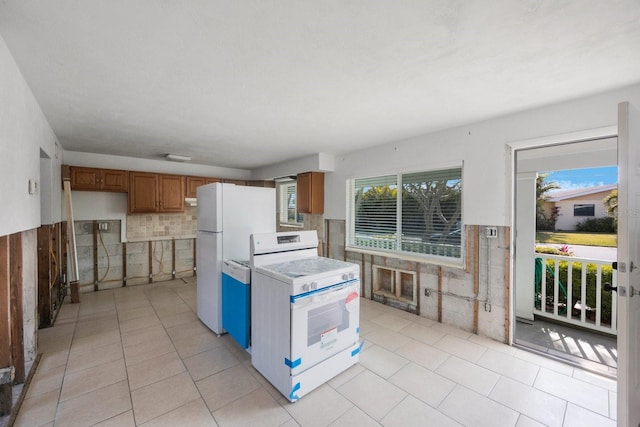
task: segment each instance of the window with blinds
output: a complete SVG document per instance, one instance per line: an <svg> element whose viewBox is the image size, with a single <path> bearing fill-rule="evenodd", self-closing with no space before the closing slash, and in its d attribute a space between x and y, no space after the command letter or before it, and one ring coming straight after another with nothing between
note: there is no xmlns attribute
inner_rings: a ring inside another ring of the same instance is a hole
<svg viewBox="0 0 640 427"><path fill-rule="evenodd" d="M574 204L574 216L591 216L591 217L595 216L595 204Z"/></svg>
<svg viewBox="0 0 640 427"><path fill-rule="evenodd" d="M455 168L442 170L354 179L350 181L350 200L348 218L348 246L355 249L400 253L441 256L461 259L462 252L462 168Z"/></svg>
<svg viewBox="0 0 640 427"><path fill-rule="evenodd" d="M280 198L279 202L280 206L280 223L286 225L296 225L298 226L303 224L302 214L298 214L297 207L296 194L297 190L296 181L288 182L280 184L279 189Z"/></svg>

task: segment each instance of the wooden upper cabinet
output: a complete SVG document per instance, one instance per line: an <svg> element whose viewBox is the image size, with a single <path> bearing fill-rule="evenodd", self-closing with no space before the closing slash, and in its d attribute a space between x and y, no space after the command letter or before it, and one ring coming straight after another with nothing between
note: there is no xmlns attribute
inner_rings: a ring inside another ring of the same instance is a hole
<svg viewBox="0 0 640 427"><path fill-rule="evenodd" d="M201 177L191 176L186 176L186 188L185 197L193 198L197 197L197 187L208 184L212 183L221 182L220 178Z"/></svg>
<svg viewBox="0 0 640 427"><path fill-rule="evenodd" d="M186 194L185 192L186 197L195 198L197 195L197 187L205 184L205 179L207 178L201 177L187 176L186 179Z"/></svg>
<svg viewBox="0 0 640 427"><path fill-rule="evenodd" d="M158 180L156 174L141 172L130 172L129 199L129 213L139 213L158 212Z"/></svg>
<svg viewBox="0 0 640 427"><path fill-rule="evenodd" d="M159 212L184 212L185 208L184 195L184 176L168 175L158 175L159 183Z"/></svg>
<svg viewBox="0 0 640 427"><path fill-rule="evenodd" d="M185 185L183 176L148 173L144 172L130 172L129 199L129 213L148 213L152 212L173 213L184 212L184 203Z"/></svg>
<svg viewBox="0 0 640 427"><path fill-rule="evenodd" d="M105 169L97 168L80 167L70 166L71 178L71 190L95 191L127 192L129 182L128 175L128 171L122 170Z"/></svg>
<svg viewBox="0 0 640 427"><path fill-rule="evenodd" d="M275 181L267 181L253 180L251 181L247 181L247 186L259 187L274 188L275 188Z"/></svg>
<svg viewBox="0 0 640 427"><path fill-rule="evenodd" d="M297 191L297 209L299 213L320 214L324 212L324 172L305 172L297 175L297 181L296 185Z"/></svg>

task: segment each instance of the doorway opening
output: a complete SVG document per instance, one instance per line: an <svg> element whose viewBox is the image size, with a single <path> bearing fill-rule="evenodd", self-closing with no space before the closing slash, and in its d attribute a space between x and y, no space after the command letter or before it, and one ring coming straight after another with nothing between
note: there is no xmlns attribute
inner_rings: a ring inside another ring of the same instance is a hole
<svg viewBox="0 0 640 427"><path fill-rule="evenodd" d="M516 229L515 272L515 298L516 320L513 333L514 344L615 378L617 367L616 312L616 297L609 287L616 285L617 276L611 265L616 259L615 212L610 212L604 200L608 198L610 204L614 204L617 187L617 138L605 138L516 151L515 225Z"/></svg>

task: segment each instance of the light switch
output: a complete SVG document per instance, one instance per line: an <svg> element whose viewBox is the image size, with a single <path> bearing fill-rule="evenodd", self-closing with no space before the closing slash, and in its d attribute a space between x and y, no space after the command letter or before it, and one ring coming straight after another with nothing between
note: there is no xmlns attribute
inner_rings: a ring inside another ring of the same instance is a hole
<svg viewBox="0 0 640 427"><path fill-rule="evenodd" d="M29 179L28 182L28 193L32 195L34 195L38 194L38 183L37 181L33 179Z"/></svg>

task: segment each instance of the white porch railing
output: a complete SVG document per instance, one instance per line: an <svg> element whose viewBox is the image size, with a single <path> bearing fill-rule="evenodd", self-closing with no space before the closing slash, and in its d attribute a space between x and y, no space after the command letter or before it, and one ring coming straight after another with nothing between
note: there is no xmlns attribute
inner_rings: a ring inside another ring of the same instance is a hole
<svg viewBox="0 0 640 427"><path fill-rule="evenodd" d="M617 286L617 271L612 269L610 261L606 261L565 256L535 253L535 257L542 261L541 266L539 260L536 266L534 314L540 316L598 331L617 335L617 300L615 292L604 291L604 285L607 281L613 286Z"/></svg>

